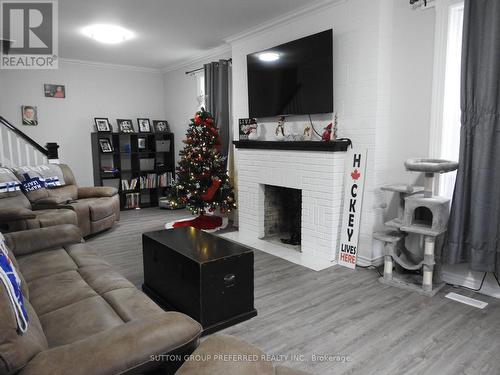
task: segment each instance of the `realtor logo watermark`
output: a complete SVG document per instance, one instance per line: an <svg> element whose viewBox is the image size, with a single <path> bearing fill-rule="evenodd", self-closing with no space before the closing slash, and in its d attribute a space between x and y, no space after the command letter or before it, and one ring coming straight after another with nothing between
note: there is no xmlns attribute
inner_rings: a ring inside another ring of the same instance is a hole
<svg viewBox="0 0 500 375"><path fill-rule="evenodd" d="M0 38L2 42L0 53L0 69L58 69L58 5L57 0L8 1L4 0L0 2Z"/></svg>

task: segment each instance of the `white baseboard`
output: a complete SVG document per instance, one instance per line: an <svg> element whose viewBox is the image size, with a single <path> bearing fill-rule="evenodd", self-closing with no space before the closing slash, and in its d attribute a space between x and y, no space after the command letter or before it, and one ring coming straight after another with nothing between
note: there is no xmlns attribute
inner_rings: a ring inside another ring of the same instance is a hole
<svg viewBox="0 0 500 375"><path fill-rule="evenodd" d="M372 265L374 266L378 266L382 265L384 261L384 257L382 256L375 258L370 258L359 255L357 257L357 265L364 267Z"/></svg>

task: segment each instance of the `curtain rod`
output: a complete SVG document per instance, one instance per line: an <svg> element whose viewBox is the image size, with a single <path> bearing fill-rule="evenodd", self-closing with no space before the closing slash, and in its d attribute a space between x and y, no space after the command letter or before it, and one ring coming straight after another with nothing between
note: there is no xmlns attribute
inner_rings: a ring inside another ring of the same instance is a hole
<svg viewBox="0 0 500 375"><path fill-rule="evenodd" d="M198 68L190 71L186 71L185 73L186 75L194 73L199 71L204 70L204 67L200 67L202 68ZM226 61L230 63L232 62L232 58L225 60Z"/></svg>

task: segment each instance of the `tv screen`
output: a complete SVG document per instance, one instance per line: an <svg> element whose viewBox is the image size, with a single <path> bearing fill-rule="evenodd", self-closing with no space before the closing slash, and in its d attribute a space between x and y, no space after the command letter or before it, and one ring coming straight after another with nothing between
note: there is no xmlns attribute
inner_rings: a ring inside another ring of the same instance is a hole
<svg viewBox="0 0 500 375"><path fill-rule="evenodd" d="M249 116L258 118L282 115L293 115L323 113L333 112L333 31L331 29L262 51L247 55Z"/></svg>

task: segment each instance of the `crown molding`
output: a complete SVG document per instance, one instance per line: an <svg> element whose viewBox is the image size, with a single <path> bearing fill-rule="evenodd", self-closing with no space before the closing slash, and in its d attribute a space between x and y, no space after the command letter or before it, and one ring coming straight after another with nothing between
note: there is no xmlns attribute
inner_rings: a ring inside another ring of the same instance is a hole
<svg viewBox="0 0 500 375"><path fill-rule="evenodd" d="M177 63L168 65L159 69L127 65L114 64L83 60L60 58L59 61L63 63L73 64L112 69L133 71L155 73L166 73L188 67L197 64L202 64L212 58L232 51L231 44L235 42L249 37L258 35L279 26L293 21L300 17L320 12L326 8L336 6L347 2L350 0L319 0L290 12L289 12L236 34L223 38L224 44L202 52L193 55Z"/></svg>
<svg viewBox="0 0 500 375"><path fill-rule="evenodd" d="M338 6L349 1L350 0L320 0L292 11L243 31L234 35L222 39L227 43L231 44L244 39L258 35L282 25L292 22L301 17L317 13L327 8Z"/></svg>
<svg viewBox="0 0 500 375"><path fill-rule="evenodd" d="M221 55L225 53L231 52L231 46L227 44L224 44L219 46L197 54L191 56L191 57L187 58L180 62L175 64L168 65L160 70L164 73L166 73L184 68L199 63L204 63L211 58Z"/></svg>
<svg viewBox="0 0 500 375"><path fill-rule="evenodd" d="M61 63L93 67L111 69L118 70L122 70L142 72L155 73L159 74L162 73L162 69L158 69L146 67L135 66L129 65L125 65L106 63L94 61L74 59L59 58L59 62Z"/></svg>

